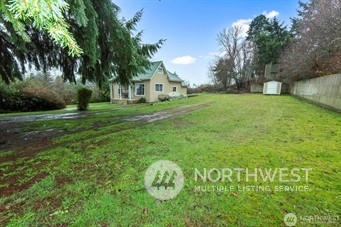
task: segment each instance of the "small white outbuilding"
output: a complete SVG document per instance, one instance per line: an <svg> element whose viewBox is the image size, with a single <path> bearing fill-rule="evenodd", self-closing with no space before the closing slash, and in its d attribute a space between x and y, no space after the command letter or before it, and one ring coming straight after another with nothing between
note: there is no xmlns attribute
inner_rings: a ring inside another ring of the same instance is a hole
<svg viewBox="0 0 341 227"><path fill-rule="evenodd" d="M271 94L280 95L281 93L281 89L282 83L280 82L274 81L270 81L265 83L264 82L263 90L263 94Z"/></svg>

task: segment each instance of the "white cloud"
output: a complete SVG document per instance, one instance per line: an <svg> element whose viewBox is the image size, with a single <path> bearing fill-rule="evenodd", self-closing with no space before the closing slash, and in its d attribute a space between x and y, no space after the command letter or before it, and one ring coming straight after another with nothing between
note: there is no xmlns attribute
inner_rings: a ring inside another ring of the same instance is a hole
<svg viewBox="0 0 341 227"><path fill-rule="evenodd" d="M253 19L241 19L232 23L232 28L233 26L240 27L241 27L241 37L246 37L247 35L247 33L250 27L250 23L251 23ZM269 12L265 11L262 12L264 13L262 13L265 17L270 19L278 16L279 14L279 12L273 10Z"/></svg>
<svg viewBox="0 0 341 227"><path fill-rule="evenodd" d="M249 29L250 25L249 25L252 21L252 19L241 19L237 21L232 24L232 27L236 26L237 27L241 27L241 35L239 36L245 37L247 36L247 32Z"/></svg>
<svg viewBox="0 0 341 227"><path fill-rule="evenodd" d="M174 64L180 64L184 65L193 64L196 62L196 58L195 58L191 56L187 55L188 56L183 56L175 58L171 61Z"/></svg>
<svg viewBox="0 0 341 227"><path fill-rule="evenodd" d="M273 10L269 12L265 11L264 10L262 14L265 16L265 17L270 19L278 16L279 14L280 13L274 10Z"/></svg>

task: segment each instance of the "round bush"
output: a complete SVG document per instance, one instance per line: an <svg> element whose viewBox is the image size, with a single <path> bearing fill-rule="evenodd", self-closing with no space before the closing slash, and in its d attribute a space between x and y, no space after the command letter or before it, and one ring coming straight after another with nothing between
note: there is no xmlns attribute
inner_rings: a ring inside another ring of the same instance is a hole
<svg viewBox="0 0 341 227"><path fill-rule="evenodd" d="M78 103L78 110L81 111L86 111L88 107L92 94L92 90L89 89L85 87L82 87L78 89L78 97L77 95Z"/></svg>

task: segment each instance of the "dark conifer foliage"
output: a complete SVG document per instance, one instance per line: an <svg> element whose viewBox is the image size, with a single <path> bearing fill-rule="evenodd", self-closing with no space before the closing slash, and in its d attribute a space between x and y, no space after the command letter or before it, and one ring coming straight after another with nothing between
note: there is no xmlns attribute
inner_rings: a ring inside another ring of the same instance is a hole
<svg viewBox="0 0 341 227"><path fill-rule="evenodd" d="M0 60L0 75L2 80L7 83L22 78L22 74L29 68L33 66L38 69L45 71L56 68L62 70L64 79L75 83L77 73L81 76L82 82L91 81L95 82L100 86L109 78L115 76L117 80L123 84L128 84L131 78L135 75L145 70L149 65L150 59L161 47L165 40L161 39L153 44L145 44L141 41L143 32L136 30L138 22L142 19L142 10L136 13L134 17L128 20L119 17L120 8L110 0L104 0L100 1L92 0L68 0L69 7L64 13L64 17L66 21L70 26L70 31L82 51L81 55L70 55L68 49L62 47L53 41L47 32L37 29L30 23L25 23L25 34L29 37L30 41L26 40L22 35L18 35L12 24L7 21L4 14L0 16Z"/></svg>

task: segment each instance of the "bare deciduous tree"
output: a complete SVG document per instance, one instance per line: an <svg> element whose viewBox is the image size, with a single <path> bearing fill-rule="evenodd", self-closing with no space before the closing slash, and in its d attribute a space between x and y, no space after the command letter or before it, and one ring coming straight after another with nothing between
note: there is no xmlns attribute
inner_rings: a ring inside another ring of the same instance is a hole
<svg viewBox="0 0 341 227"><path fill-rule="evenodd" d="M225 29L218 34L218 43L221 49L221 53L222 57L219 58L215 64L214 70L215 74L223 84L228 85L232 83L236 84L238 90L245 88L245 84L249 79L252 75L253 51L251 43L244 38L242 28L239 26L234 26L228 29ZM225 76L221 76L222 73Z"/></svg>
<svg viewBox="0 0 341 227"><path fill-rule="evenodd" d="M296 24L295 36L290 45L281 55L281 77L289 78L292 80L296 80L341 72L341 0L336 0L320 1L312 0L306 4L300 3L304 10L300 12L301 18L296 19L297 26Z"/></svg>

